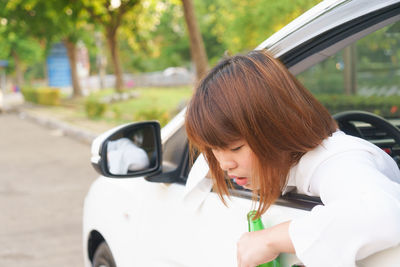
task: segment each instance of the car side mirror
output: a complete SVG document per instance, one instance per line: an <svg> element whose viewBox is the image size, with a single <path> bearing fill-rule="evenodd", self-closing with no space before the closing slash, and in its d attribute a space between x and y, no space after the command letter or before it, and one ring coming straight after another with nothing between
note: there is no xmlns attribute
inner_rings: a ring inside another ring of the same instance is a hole
<svg viewBox="0 0 400 267"><path fill-rule="evenodd" d="M102 175L107 177L118 178L122 178L146 176L154 175L162 171L162 150L160 130L160 124L155 121L147 121L145 122L132 123L116 127L98 136L92 143L91 154L92 152L91 162L96 171Z"/></svg>

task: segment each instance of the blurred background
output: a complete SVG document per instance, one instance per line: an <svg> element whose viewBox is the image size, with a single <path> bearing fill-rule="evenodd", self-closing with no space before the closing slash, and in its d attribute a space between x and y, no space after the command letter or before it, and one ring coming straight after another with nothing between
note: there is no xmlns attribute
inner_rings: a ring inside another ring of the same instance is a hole
<svg viewBox="0 0 400 267"><path fill-rule="evenodd" d="M314 0L257 0L249 1L227 0L50 0L1 0L0 5L0 229L0 266L14 267L83 266L82 215L83 202L90 186L98 175L90 165L90 143L97 135L119 124L141 120L159 120L163 126L185 106L192 93L197 80L223 57L251 50L274 32L318 2Z"/></svg>
<svg viewBox="0 0 400 267"><path fill-rule="evenodd" d="M100 120L113 125L135 120L158 119L163 125L182 108L192 92L193 83L225 55L230 55L251 50L273 33L320 1L314 0L259 0L249 1L227 0L205 1L181 0L65 0L53 1L31 0L6 0L0 2L0 65L2 94L12 102L12 93L22 93L25 101L47 107L52 106L51 113L66 116L73 122L76 117ZM14 95L14 102L18 102L18 97Z"/></svg>
<svg viewBox="0 0 400 267"><path fill-rule="evenodd" d="M92 182L98 176L90 165L90 143L98 134L123 123L144 120L158 120L163 126L186 105L198 80L223 57L250 51L267 38L320 1L316 0L163 0L0 0L0 252L0 266L83 266L82 239L82 209L84 198ZM333 114L343 110L356 109L367 110L389 118L400 118L400 76L396 75L400 56L399 23L382 29L311 68L297 77Z"/></svg>

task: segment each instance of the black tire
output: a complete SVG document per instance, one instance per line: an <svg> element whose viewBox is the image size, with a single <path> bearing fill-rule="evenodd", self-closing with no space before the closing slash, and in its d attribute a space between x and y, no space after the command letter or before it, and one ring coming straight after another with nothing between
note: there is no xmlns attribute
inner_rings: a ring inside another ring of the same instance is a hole
<svg viewBox="0 0 400 267"><path fill-rule="evenodd" d="M93 267L116 267L116 265L112 255L111 251L106 242L103 241L97 248L94 255L93 260Z"/></svg>

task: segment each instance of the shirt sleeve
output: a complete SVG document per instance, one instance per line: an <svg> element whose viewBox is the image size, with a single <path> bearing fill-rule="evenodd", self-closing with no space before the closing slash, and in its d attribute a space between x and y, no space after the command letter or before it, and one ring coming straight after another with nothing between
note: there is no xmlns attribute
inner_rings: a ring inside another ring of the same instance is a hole
<svg viewBox="0 0 400 267"><path fill-rule="evenodd" d="M356 261L364 258L374 253L399 244L400 240L400 185L392 181L379 171L372 157L367 152L359 151L353 151L340 154L330 158L317 167L310 180L310 192L315 195L319 195L324 205L315 206L311 212L300 218L295 219L290 223L289 234L294 245L297 257L308 267L332 266L356 266Z"/></svg>

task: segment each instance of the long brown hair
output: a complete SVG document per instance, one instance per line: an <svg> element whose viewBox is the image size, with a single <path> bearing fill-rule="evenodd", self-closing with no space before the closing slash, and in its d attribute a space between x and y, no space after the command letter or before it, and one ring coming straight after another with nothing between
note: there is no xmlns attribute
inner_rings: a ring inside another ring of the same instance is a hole
<svg viewBox="0 0 400 267"><path fill-rule="evenodd" d="M234 141L241 139L246 141L256 157L251 178L259 185L259 189L253 192L253 199L259 198L260 204L258 208L257 216L265 212L268 208L279 196L285 185L290 168L297 163L304 154L317 146L337 129L337 125L329 113L293 75L287 70L285 66L266 51L252 51L245 55L237 55L223 60L211 70L200 82L188 106L186 117L186 130L190 144L204 154L209 165L216 191L225 204L224 195L229 195L226 177L219 164L212 152L212 148L226 148Z"/></svg>

